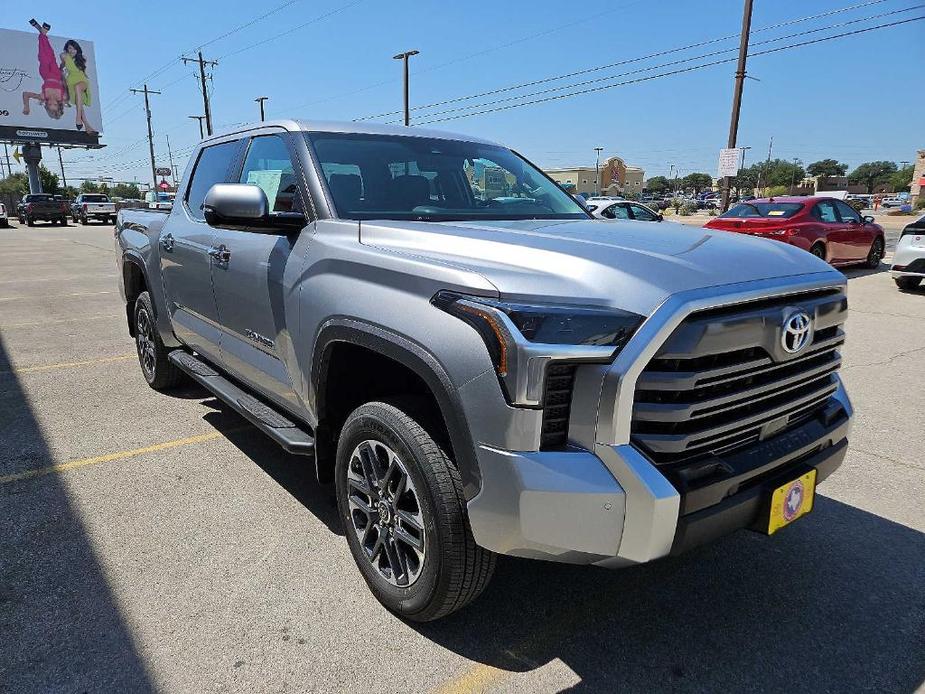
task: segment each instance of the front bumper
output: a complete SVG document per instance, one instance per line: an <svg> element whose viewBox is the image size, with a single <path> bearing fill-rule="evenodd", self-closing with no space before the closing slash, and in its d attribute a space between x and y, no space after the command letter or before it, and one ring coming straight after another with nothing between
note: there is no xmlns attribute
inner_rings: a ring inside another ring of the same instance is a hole
<svg viewBox="0 0 925 694"><path fill-rule="evenodd" d="M827 407L811 420L740 453L665 469L652 463L632 445L598 446L597 455L577 448L561 452L512 452L481 445L478 458L483 477L481 492L469 502L470 523L477 543L495 552L529 558L616 567L640 563L681 552L742 528L761 529L771 489L813 468L819 482L839 467L845 457L853 409L841 384Z"/></svg>

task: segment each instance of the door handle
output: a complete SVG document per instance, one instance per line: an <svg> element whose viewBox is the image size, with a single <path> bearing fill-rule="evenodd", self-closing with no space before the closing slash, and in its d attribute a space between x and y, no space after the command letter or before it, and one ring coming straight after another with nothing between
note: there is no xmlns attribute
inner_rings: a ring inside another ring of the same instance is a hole
<svg viewBox="0 0 925 694"><path fill-rule="evenodd" d="M161 244L164 250L169 252L173 250L174 246L174 237L169 233L161 238Z"/></svg>
<svg viewBox="0 0 925 694"><path fill-rule="evenodd" d="M211 247L208 252L209 256L219 263L227 263L230 261L231 251L223 244L217 247Z"/></svg>

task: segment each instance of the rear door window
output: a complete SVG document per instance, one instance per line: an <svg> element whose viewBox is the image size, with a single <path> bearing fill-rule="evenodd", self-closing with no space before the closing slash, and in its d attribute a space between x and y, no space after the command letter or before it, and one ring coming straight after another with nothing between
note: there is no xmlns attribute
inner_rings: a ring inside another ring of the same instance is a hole
<svg viewBox="0 0 925 694"><path fill-rule="evenodd" d="M189 213L197 220L204 221L202 206L205 195L214 184L229 182L230 171L239 147L239 141L232 141L206 147L201 152L193 172L186 198Z"/></svg>

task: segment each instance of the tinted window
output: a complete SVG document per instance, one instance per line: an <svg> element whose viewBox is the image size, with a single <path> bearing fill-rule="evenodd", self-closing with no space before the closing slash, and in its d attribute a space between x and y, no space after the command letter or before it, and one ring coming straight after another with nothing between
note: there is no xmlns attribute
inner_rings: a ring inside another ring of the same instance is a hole
<svg viewBox="0 0 925 694"><path fill-rule="evenodd" d="M836 215L835 206L832 201L824 201L817 203L813 210L813 216L825 223L838 223L838 219Z"/></svg>
<svg viewBox="0 0 925 694"><path fill-rule="evenodd" d="M110 201L106 195L97 194L82 195L81 198L82 202L101 203L105 203Z"/></svg>
<svg viewBox="0 0 925 694"><path fill-rule="evenodd" d="M208 191L214 184L228 182L229 171L239 143L233 141L207 147L202 150L194 170L186 198L190 213L196 219L203 220L202 205L204 198Z"/></svg>
<svg viewBox="0 0 925 694"><path fill-rule="evenodd" d="M631 208L635 219L643 221L657 221L657 215L650 210L640 205L632 205Z"/></svg>
<svg viewBox="0 0 925 694"><path fill-rule="evenodd" d="M53 200L53 196L49 194L31 194L24 197L25 202L45 202Z"/></svg>
<svg viewBox="0 0 925 694"><path fill-rule="evenodd" d="M302 212L303 208L290 155L283 139L276 135L254 137L249 148L239 181L243 183L258 185L266 193L271 212Z"/></svg>
<svg viewBox="0 0 925 694"><path fill-rule="evenodd" d="M724 218L787 218L791 217L801 210L803 206L801 203L751 202L737 204L728 211L719 217Z"/></svg>
<svg viewBox="0 0 925 694"><path fill-rule="evenodd" d="M306 136L323 171L339 217L353 219L409 219L426 221L497 219L587 219L587 214L579 204L540 171L507 148L479 143L409 136L326 133L311 133Z"/></svg>
<svg viewBox="0 0 925 694"><path fill-rule="evenodd" d="M859 213L849 205L841 201L835 201L839 213L843 222L847 222L852 219L860 223L861 219Z"/></svg>
<svg viewBox="0 0 925 694"><path fill-rule="evenodd" d="M626 206L622 204L616 204L618 205L613 205L602 212L602 216L603 216L609 219L630 219L629 212Z"/></svg>

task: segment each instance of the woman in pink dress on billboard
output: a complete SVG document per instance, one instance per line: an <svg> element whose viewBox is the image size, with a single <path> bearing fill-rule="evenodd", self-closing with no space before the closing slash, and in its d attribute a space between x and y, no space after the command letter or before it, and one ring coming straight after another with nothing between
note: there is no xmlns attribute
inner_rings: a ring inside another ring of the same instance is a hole
<svg viewBox="0 0 925 694"><path fill-rule="evenodd" d="M34 18L29 22L39 31L38 46L39 73L43 80L41 93L23 92L23 114L28 115L30 111L30 100L37 100L42 104L50 117L57 120L63 115L65 104L68 98L64 79L58 60L47 36L50 26L46 24L40 25Z"/></svg>

